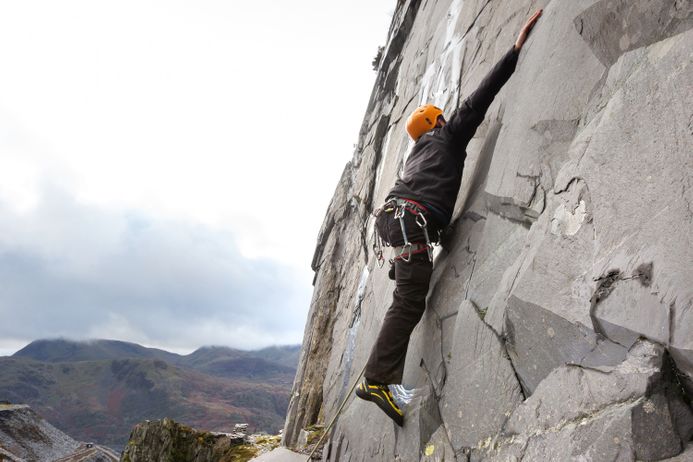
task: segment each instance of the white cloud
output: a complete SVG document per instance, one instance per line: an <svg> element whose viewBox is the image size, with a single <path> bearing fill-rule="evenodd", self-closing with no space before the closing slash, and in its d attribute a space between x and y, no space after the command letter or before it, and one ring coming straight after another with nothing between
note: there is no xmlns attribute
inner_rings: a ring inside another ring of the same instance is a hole
<svg viewBox="0 0 693 462"><path fill-rule="evenodd" d="M13 321L0 324L0 338L26 339L65 337L78 339L111 338L189 351L209 343L244 348L278 342L299 343L310 298L310 271L306 268L300 271L267 259L248 259L239 252L232 232L213 230L203 225L177 220L156 219L126 210L109 210L79 203L58 188L52 188L42 196L36 209L28 213L17 214L0 202L0 302L0 318Z"/></svg>
<svg viewBox="0 0 693 462"><path fill-rule="evenodd" d="M374 79L370 64L378 46L384 42L392 6L376 2L271 1L261 2L130 0L115 2L33 0L0 4L0 209L0 269L11 282L0 291L0 313L18 315L22 322L1 328L0 337L32 340L38 336L95 334L182 348L224 339L223 331L245 333L249 344L300 338L312 288L310 264L319 227L345 162L350 158ZM189 310L218 326L218 333L182 314ZM283 314L268 317L271 308Z"/></svg>
<svg viewBox="0 0 693 462"><path fill-rule="evenodd" d="M33 162L51 159L71 176L70 190L79 200L103 206L115 205L183 217L215 226L236 227L245 253L307 263L325 210L345 162L350 158L374 76L369 64L388 27L384 8L362 0L348 4L314 1L226 2L212 0L197 2L131 1L109 3L85 1L4 3L0 8L0 57L7 72L0 73L0 109L33 140L47 140L39 154L31 144ZM34 203L29 177L9 191L25 209ZM276 223L286 224L284 233L268 232ZM247 221L258 223L251 230Z"/></svg>

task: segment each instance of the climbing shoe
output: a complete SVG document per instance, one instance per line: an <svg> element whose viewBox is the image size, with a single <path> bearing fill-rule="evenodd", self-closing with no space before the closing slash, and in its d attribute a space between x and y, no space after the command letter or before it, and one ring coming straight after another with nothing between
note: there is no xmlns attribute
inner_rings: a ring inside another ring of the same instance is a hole
<svg viewBox="0 0 693 462"><path fill-rule="evenodd" d="M356 389L355 394L362 399L373 402L379 406L398 426L403 426L403 413L395 402L392 394L387 385L379 384L369 384L367 380L364 380Z"/></svg>

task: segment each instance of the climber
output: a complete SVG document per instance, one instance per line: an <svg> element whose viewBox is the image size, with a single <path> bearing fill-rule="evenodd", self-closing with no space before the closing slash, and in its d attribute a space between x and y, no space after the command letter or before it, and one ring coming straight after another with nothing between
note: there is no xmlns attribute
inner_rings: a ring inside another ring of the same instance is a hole
<svg viewBox="0 0 693 462"><path fill-rule="evenodd" d="M407 133L416 142L406 163L402 177L398 179L382 207L374 212L378 239L396 249L389 276L397 281L392 303L385 316L384 321L365 368L364 379L356 389L356 396L374 402L399 426L403 426L403 412L395 402L387 384L401 384L410 334L423 315L432 269L432 245L439 231L449 224L460 187L467 145L475 133L493 99L513 73L522 47L542 12L538 10L523 26L514 45L489 72L476 91L463 101L448 121L444 117L441 109L429 104L420 107L413 112L407 121ZM376 245L376 253L380 260L382 256Z"/></svg>

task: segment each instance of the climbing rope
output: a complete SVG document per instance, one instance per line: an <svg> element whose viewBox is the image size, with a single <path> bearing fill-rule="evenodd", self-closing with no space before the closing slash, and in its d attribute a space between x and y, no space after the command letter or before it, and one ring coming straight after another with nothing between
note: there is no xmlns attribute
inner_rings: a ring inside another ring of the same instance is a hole
<svg viewBox="0 0 693 462"><path fill-rule="evenodd" d="M306 462L310 462L313 455L317 450L324 438L330 431L337 418L345 406L347 402L352 396L355 389L365 371L366 366L365 364L361 371L356 378L352 386L340 405L337 411L328 426L326 427L324 432L321 436L306 460Z"/></svg>

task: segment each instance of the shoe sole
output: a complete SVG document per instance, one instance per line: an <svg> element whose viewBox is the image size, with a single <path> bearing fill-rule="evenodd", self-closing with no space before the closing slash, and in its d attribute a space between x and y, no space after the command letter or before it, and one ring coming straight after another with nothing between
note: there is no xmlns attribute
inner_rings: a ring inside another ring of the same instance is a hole
<svg viewBox="0 0 693 462"><path fill-rule="evenodd" d="M402 427L404 419L402 415L400 414L388 403L389 399L381 397L380 395L376 394L369 393L365 391L359 386L356 390L355 394L360 398L374 403L392 420L399 426Z"/></svg>

